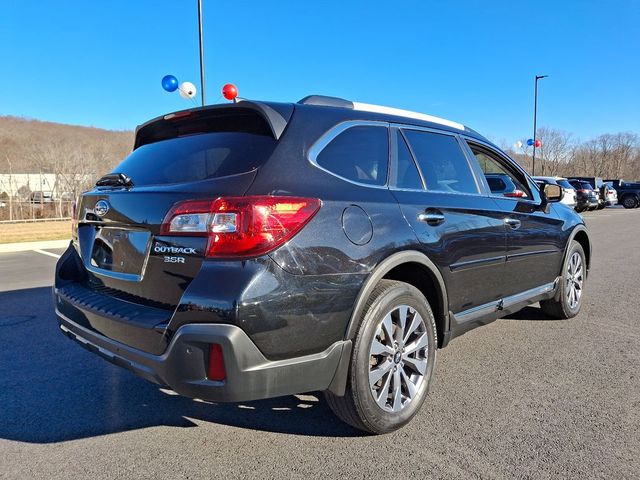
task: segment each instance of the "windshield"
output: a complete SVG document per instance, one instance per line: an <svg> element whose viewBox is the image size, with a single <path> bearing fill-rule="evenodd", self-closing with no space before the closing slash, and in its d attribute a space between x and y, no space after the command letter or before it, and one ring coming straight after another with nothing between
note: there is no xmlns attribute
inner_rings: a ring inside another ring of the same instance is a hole
<svg viewBox="0 0 640 480"><path fill-rule="evenodd" d="M270 136L243 132L214 132L174 138L144 145L135 150L112 171L122 173L130 177L134 186L180 183L185 183L248 172L261 166L271 155L276 145L277 141Z"/></svg>

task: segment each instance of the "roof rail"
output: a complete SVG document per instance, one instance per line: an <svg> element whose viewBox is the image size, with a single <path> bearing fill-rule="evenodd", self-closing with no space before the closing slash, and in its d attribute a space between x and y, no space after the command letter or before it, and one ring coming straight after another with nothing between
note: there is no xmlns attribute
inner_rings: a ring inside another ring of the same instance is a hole
<svg viewBox="0 0 640 480"><path fill-rule="evenodd" d="M337 97L326 96L320 95L310 95L305 97L297 102L299 104L309 105L324 106L336 107L345 108L349 108L353 109L353 102L348 100Z"/></svg>
<svg viewBox="0 0 640 480"><path fill-rule="evenodd" d="M352 102L355 110L380 113L416 119L425 121L444 125L461 130L465 130L465 126L459 123L438 117L430 115L412 111L376 105L356 102Z"/></svg>
<svg viewBox="0 0 640 480"><path fill-rule="evenodd" d="M319 95L310 95L297 102L298 104L347 108L355 110L392 115L396 116L416 119L439 124L465 131L466 129L464 125L453 121L430 115L412 111L377 105L350 101L342 98Z"/></svg>

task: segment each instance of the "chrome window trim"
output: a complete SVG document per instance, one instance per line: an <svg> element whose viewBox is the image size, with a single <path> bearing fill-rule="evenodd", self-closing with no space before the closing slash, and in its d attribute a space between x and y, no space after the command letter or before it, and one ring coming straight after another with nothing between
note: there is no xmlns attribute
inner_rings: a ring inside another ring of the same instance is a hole
<svg viewBox="0 0 640 480"><path fill-rule="evenodd" d="M388 146L389 144L389 122L377 121L349 120L337 124L332 127L323 134L313 144L308 151L307 157L309 162L315 167L335 177L352 184L368 188L383 189L388 189L389 175L391 159L389 148L387 152L387 170L384 184L380 185L370 184L356 181L337 174L319 165L317 161L317 157L332 140L348 129L359 126L365 126L382 127L387 129Z"/></svg>
<svg viewBox="0 0 640 480"><path fill-rule="evenodd" d="M408 189L403 191L417 191L431 193L446 194L476 196L486 196L483 185L480 183L474 168L465 152L465 148L458 133L428 127L424 127L407 124L395 123L391 123L390 127L398 129L403 136L412 155L420 176L425 186L423 190ZM455 137L462 154L466 161L467 165L476 185L477 193L447 191L429 189L425 181L414 151L410 143L404 134L403 130L413 130ZM402 191L404 190L390 187L390 189Z"/></svg>

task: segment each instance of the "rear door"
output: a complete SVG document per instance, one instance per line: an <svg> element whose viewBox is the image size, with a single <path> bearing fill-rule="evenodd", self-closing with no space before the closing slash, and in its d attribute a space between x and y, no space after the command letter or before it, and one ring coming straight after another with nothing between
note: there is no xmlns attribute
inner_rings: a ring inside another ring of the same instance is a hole
<svg viewBox="0 0 640 480"><path fill-rule="evenodd" d="M554 281L560 272L563 253L563 236L559 234L562 227L562 220L556 215L552 206L545 207L535 183L531 180L505 156L489 146L473 140L467 140L468 147L485 175L506 174L522 194L517 196L505 196L503 192L491 192L492 199L497 204L501 217L507 228L507 251L504 281L504 298L523 292L545 286Z"/></svg>
<svg viewBox="0 0 640 480"><path fill-rule="evenodd" d="M483 314L494 315L496 302L501 298L506 248L506 235L503 221L496 205L484 192L462 150L457 136L449 133L408 127L395 128L391 131L394 156L391 187L407 220L413 228L427 256L437 265L445 280L448 292L450 310L455 314L472 312L479 307L486 306L487 310L466 318L472 320ZM455 315L459 319L466 316Z"/></svg>

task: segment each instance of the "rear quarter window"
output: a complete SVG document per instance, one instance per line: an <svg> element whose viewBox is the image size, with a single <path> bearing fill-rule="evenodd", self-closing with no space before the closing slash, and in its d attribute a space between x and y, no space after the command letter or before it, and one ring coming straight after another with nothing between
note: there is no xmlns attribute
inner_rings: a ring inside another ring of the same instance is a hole
<svg viewBox="0 0 640 480"><path fill-rule="evenodd" d="M317 165L334 174L348 180L364 184L380 186L385 185L387 177L389 150L388 129L383 126L360 125L351 127L339 134L328 143L315 158Z"/></svg>

